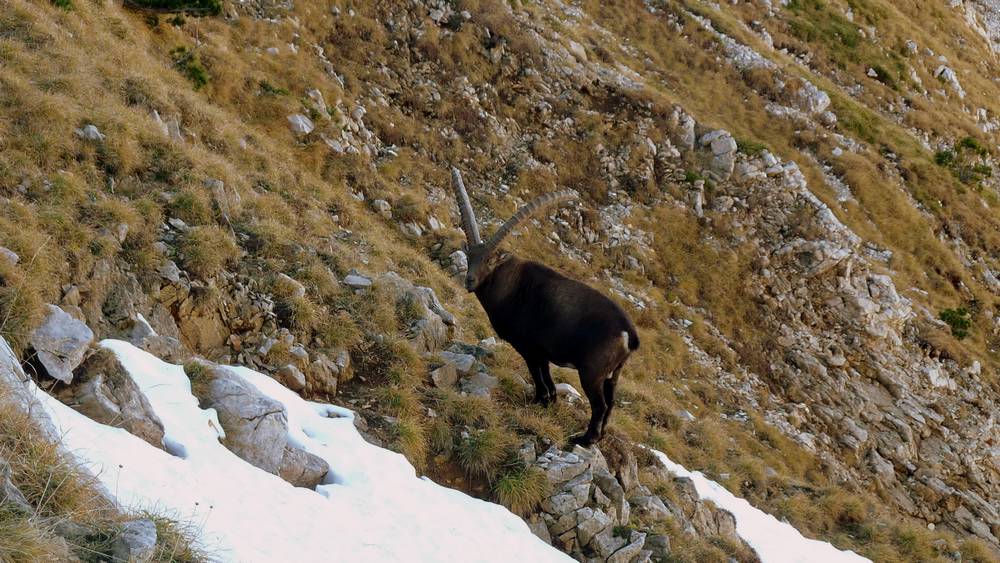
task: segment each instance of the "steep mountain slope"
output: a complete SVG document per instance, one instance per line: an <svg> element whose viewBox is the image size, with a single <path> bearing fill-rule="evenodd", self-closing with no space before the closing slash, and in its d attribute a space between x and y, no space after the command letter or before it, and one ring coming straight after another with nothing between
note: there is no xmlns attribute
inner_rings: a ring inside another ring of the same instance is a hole
<svg viewBox="0 0 1000 563"><path fill-rule="evenodd" d="M805 532L878 560L943 559L961 549L967 559L995 557L1000 529L1000 427L998 423L1000 194L995 176L999 121L996 6L987 1L949 3L794 0L786 2L375 2L223 2L220 16L165 15L85 0L59 4L13 0L0 8L0 247L0 330L44 382L54 375L30 337L52 302L84 321L101 337L124 337L171 361L200 356L273 374L307 397L346 401L369 421L368 436L403 452L417 468L482 496L498 499L551 530L559 527L523 485L531 480L523 463L507 463L527 444L559 443L582 425L587 408L562 403L548 412L527 404L526 371L510 349L479 341L493 334L477 304L452 278L465 267L447 165L461 167L480 217L495 225L524 200L565 186L580 190L585 202L538 220L509 246L602 288L627 305L640 326L643 346L630 363L613 424L615 440L653 445ZM678 558L741 557L738 547L683 534L683 526L636 516L632 525L668 534ZM575 373L560 370L556 379L576 384Z"/></svg>

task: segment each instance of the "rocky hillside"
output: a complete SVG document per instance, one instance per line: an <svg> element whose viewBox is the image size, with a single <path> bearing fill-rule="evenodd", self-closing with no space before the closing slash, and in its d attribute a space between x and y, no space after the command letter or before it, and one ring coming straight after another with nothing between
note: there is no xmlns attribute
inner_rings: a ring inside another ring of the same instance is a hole
<svg viewBox="0 0 1000 563"><path fill-rule="evenodd" d="M93 379L94 341L121 338L199 377L201 362L237 364L271 375L306 398L350 407L365 438L403 453L418 470L447 485L502 503L525 518L539 536L578 558L606 558L629 546L666 560L754 560L727 518L661 471L641 446L653 447L811 536L878 561L996 560L1000 555L1000 174L1000 8L995 1L767 0L715 4L691 0L602 2L463 0L142 2L9 0L0 11L0 331L38 384L83 413L103 387ZM585 280L616 298L638 322L642 346L629 362L607 440L599 445L612 480L590 465L586 496L575 495L580 473L556 480L545 465L574 454L561 449L589 416L574 371L555 370L564 398L548 410L530 404L530 376L512 349L496 341L479 304L459 284L466 265L448 166L460 167L481 221L496 226L526 200L560 188L575 188L583 202L539 219L508 242L509 249ZM109 392L104 421L132 428L116 392Z"/></svg>

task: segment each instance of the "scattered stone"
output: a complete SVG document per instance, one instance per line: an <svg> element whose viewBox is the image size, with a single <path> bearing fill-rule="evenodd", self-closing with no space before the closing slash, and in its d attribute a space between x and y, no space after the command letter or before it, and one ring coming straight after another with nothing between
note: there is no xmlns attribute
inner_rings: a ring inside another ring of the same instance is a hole
<svg viewBox="0 0 1000 563"><path fill-rule="evenodd" d="M16 253L9 249L5 247L0 246L0 262L6 262L10 267L14 266L19 263L20 259Z"/></svg>
<svg viewBox="0 0 1000 563"><path fill-rule="evenodd" d="M277 277L277 285L279 290L282 294L287 295L292 298L300 299L305 297L306 293L306 287L300 282L283 273L279 273Z"/></svg>
<svg viewBox="0 0 1000 563"><path fill-rule="evenodd" d="M385 219L392 219L392 208L388 201L381 199L373 200L372 204L373 208Z"/></svg>
<svg viewBox="0 0 1000 563"><path fill-rule="evenodd" d="M652 553L652 557L656 560L666 559L670 555L671 549L669 536L662 534L649 534L646 539L644 547L648 548Z"/></svg>
<svg viewBox="0 0 1000 563"><path fill-rule="evenodd" d="M105 139L105 135L101 133L95 125L91 124L87 124L81 128L74 131L76 135L82 139L90 141L102 141Z"/></svg>
<svg viewBox="0 0 1000 563"><path fill-rule="evenodd" d="M356 273L349 273L343 280L344 284L356 290L366 289L372 286L373 282L370 278Z"/></svg>
<svg viewBox="0 0 1000 563"><path fill-rule="evenodd" d="M29 340L38 360L45 369L49 376L68 384L73 380L73 372L82 362L87 351L94 338L94 334L87 325L71 316L62 309L52 304L47 306L47 314L41 325L33 332Z"/></svg>
<svg viewBox="0 0 1000 563"><path fill-rule="evenodd" d="M581 400L582 398L581 394L571 385L567 383L558 383L554 386L556 387L556 395L564 397L570 402L573 403Z"/></svg>
<svg viewBox="0 0 1000 563"><path fill-rule="evenodd" d="M467 376L471 374L477 361L476 357L471 354L456 353L449 351L441 351L438 355L445 363L451 365L460 375Z"/></svg>
<svg viewBox="0 0 1000 563"><path fill-rule="evenodd" d="M458 375L454 363L446 363L431 370L429 375L435 387L442 388L451 388L458 382Z"/></svg>
<svg viewBox="0 0 1000 563"><path fill-rule="evenodd" d="M960 99L964 99L965 95L965 92L960 83L957 75L954 70L946 65L941 65L934 71L934 76L940 80L948 84Z"/></svg>
<svg viewBox="0 0 1000 563"><path fill-rule="evenodd" d="M492 393L499 383L497 378L484 371L480 371L467 378L462 379L460 383L460 390L464 393L475 396L489 397Z"/></svg>
<svg viewBox="0 0 1000 563"><path fill-rule="evenodd" d="M393 272L388 272L376 278L375 285L382 290L398 305L404 305L408 313L408 325L405 330L408 339L416 350L423 354L432 354L441 349L450 338L455 321L455 317L443 307L434 291L430 288L416 285ZM448 357L443 357L446 362L450 361ZM460 369L461 373L467 373Z"/></svg>
<svg viewBox="0 0 1000 563"><path fill-rule="evenodd" d="M288 115L288 119L292 132L297 135L302 136L307 135L315 129L315 126L309 118L301 114Z"/></svg>
<svg viewBox="0 0 1000 563"><path fill-rule="evenodd" d="M636 558L643 549L647 534L639 531L631 531L627 545L614 552L607 560L607 563L630 563Z"/></svg>
<svg viewBox="0 0 1000 563"><path fill-rule="evenodd" d="M592 540L601 532L611 529L613 523L611 518L602 511L584 507L579 509L576 513L577 515L577 535L581 545L589 545Z"/></svg>

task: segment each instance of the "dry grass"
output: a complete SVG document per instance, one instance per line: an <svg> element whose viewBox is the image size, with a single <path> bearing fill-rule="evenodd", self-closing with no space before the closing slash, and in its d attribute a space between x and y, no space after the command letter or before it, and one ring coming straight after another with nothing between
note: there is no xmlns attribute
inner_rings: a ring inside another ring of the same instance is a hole
<svg viewBox="0 0 1000 563"><path fill-rule="evenodd" d="M211 278L236 259L239 255L239 249L230 233L218 226L209 226L195 227L186 233L179 247L181 259L184 268L204 279Z"/></svg>
<svg viewBox="0 0 1000 563"><path fill-rule="evenodd" d="M773 121L764 110L767 95L780 96L774 80L717 64L714 40L683 13L696 3L665 1L664 10L681 16L683 33L666 32L663 17L650 14L641 2L582 2L586 15L627 41L628 50L581 26L547 23L603 61L631 66L651 78L642 92L598 88L554 105L553 114L578 124L573 134L545 134L526 94L538 80L517 71L515 61L541 68L542 48L502 1L462 0L474 23L453 22L446 31L430 24L412 47L382 24L397 5L357 5L355 18L337 18L307 2L295 7L300 26L207 18L150 26L142 15L99 3L77 1L68 13L43 2L11 0L0 13L0 198L0 240L23 257L19 266L0 271L0 333L17 344L34 328L42 302L58 300L61 284L85 278L97 260L112 258L151 272L162 258L152 248L164 217L179 217L195 227L177 248L183 266L204 279L227 267L264 280L285 272L307 286L306 298L279 297L280 323L320 349L350 349L358 378L347 390L373 394L380 412L399 420L389 433L393 446L420 466L430 451L450 456L510 507L524 508L535 495L530 475L506 468L513 437L561 442L583 424L587 410L560 404L548 410L526 405L515 378L529 379L520 359L505 348L489 364L505 383L497 403L428 390L416 376L427 371L399 334L413 312L372 292L355 294L329 281L354 266L372 272L395 269L434 288L460 320L460 339L469 341L493 335L482 312L433 261L459 247L453 232L409 240L350 196L351 191L392 200L397 220L450 219L450 208L427 203L425 195L448 184L443 162L462 163L469 185L505 183L522 199L565 185L582 191L591 206L607 199L596 146L613 151L631 145L638 118L651 121L650 137L677 101L704 123L725 126L749 148L764 144L783 157L795 157L804 145L828 155L830 141L797 136L793 124ZM698 469L733 475L726 485L774 511L789 496L804 505L787 511L792 522L825 537L843 533L835 522L807 510L837 495L814 458L755 418L745 425L720 421L719 414L737 408L690 359L679 333L664 324L669 316L692 316L684 305L707 309L690 331L702 349L765 372L770 355L744 284L752 249L720 245L688 214L662 205L641 226L654 232L656 258L643 257L646 276L629 274L629 281L648 287L659 306L639 316L644 346L629 363L612 427ZM855 189L858 205L836 206L813 165L796 158L820 195L855 232L892 250L898 284L927 290L933 310L954 307L971 296L956 288L958 279L985 307L995 303L938 236L942 223L959 223L982 250L999 247L996 208L983 208L975 191L957 192L955 178L898 127L873 110L879 96L894 96L890 84L871 81L859 101L840 94L832 81L781 57L782 65L831 92L844 135L891 146L909 172L905 192L886 189L885 160L874 150L844 157L835 168ZM308 88L321 88L329 105L343 98L346 113L376 85L389 97L389 107L367 103L369 128L399 148L399 157L371 162L363 156L332 155L319 143L293 139L284 116L306 110L299 101ZM902 87L892 56L859 44L857 61L846 56L856 38L830 4L807 3L796 27L767 23L776 41L814 51L820 71L878 64ZM545 165L536 168L495 159L505 149L466 99L443 87L440 102L392 83L380 67L413 64L402 72L429 72L445 85L457 73L503 93L489 110L537 140L522 151ZM975 38L966 37L964 50L919 21L953 26L956 14L918 2L855 2L859 20L877 19L883 44L892 50L908 33L959 65L988 58ZM588 265L556 254L544 234L530 231L512 240L510 247L591 282L599 270L616 267L624 256L579 244L595 254ZM919 102L905 122L957 137L969 135L953 102ZM753 20L753 2L701 10L738 39L764 49L741 22ZM217 213L203 184L216 177L243 197L227 225ZM960 345L937 333L925 340L956 358L982 357L990 343L976 332ZM195 50L208 80L197 91L170 55L177 46ZM973 73L961 75L973 105L997 111L996 102L979 95L994 87ZM153 111L181 122L184 142L165 139L149 115ZM344 77L344 88L330 80L307 45L319 43ZM924 545L901 536L876 535L874 543L898 555ZM472 195L484 218L511 213L513 202ZM621 179L641 201L678 188ZM102 237L100 229L124 221L130 232L121 250ZM689 558L711 561L729 556L726 546L700 545ZM83 142L71 132L90 122L108 136L102 143ZM715 325L740 348L730 351L706 327ZM486 52L502 44L509 60L493 65ZM542 6L518 2L512 9L542 18ZM696 423L682 423L675 414L683 408L696 413ZM884 515L862 511L860 525L871 526ZM929 217L911 207L911 194L934 214ZM816 497L794 497L798 486L812 487ZM439 134L448 126L460 132L459 140ZM439 417L428 423L423 407L434 407ZM272 45L282 46L279 57L263 54ZM574 374L559 371L556 378L576 383ZM300 42L299 55L286 51L290 41ZM491 29L489 41L475 25Z"/></svg>

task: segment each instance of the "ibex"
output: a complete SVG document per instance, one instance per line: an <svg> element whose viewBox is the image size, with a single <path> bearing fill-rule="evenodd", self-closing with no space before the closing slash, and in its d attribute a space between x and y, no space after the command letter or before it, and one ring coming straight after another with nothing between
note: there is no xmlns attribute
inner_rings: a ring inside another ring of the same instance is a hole
<svg viewBox="0 0 1000 563"><path fill-rule="evenodd" d="M556 389L549 372L549 363L576 369L591 406L591 419L586 432L570 439L573 443L588 446L602 438L614 405L614 394L619 375L629 355L639 347L639 340L635 327L626 313L608 297L581 282L571 279L540 263L520 259L500 249L500 245L511 232L535 214L545 209L579 197L576 192L569 190L543 195L521 208L486 242L481 240L474 212L459 171L452 167L452 179L467 240L468 271L465 280L466 290L475 293L498 336L509 343L524 359L534 382L536 402L546 406L555 399Z"/></svg>

